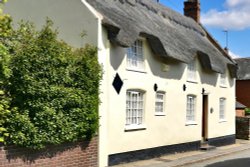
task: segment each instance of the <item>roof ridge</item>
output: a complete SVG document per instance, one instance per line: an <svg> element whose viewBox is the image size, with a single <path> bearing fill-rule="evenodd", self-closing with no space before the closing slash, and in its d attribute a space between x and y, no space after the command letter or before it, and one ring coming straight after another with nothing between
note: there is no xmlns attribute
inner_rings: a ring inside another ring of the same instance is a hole
<svg viewBox="0 0 250 167"><path fill-rule="evenodd" d="M164 18L162 19L167 19L170 21L174 22L174 23L179 25L185 28L187 28L194 31L195 32L201 35L201 36L205 36L205 33L204 33L202 28L199 29L197 25L197 27L186 24L181 23L181 21L177 19L175 19L175 16L181 17L185 17L191 21L195 23L197 23L196 22L188 17L185 16L175 11L168 7L156 2L153 0L118 0L122 3L126 3L132 6L136 6L136 4L140 5L140 6L144 7L148 10L162 17ZM175 15L171 17L168 12L170 12ZM158 9L153 6L156 5L158 6ZM117 0L113 0L115 1ZM150 4L151 3L153 4Z"/></svg>

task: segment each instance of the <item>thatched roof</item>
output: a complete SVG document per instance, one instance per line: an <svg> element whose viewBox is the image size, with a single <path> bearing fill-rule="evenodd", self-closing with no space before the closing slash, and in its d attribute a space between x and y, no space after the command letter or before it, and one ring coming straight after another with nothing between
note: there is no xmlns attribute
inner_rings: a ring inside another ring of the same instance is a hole
<svg viewBox="0 0 250 167"><path fill-rule="evenodd" d="M234 59L238 65L237 78L237 80L250 80L250 58L237 58L239 59Z"/></svg>
<svg viewBox="0 0 250 167"><path fill-rule="evenodd" d="M221 51L208 39L206 31L197 23L193 20L174 11L152 0L87 0L87 2L99 12L104 18L101 23L109 30L109 39L113 42L124 47L129 47L140 36L146 37L153 52L158 56L183 62L188 63L194 59L194 57L198 55L201 62L204 68L220 73L224 73L227 66L230 67L232 73L234 73L234 63L232 59L226 56L226 53Z"/></svg>

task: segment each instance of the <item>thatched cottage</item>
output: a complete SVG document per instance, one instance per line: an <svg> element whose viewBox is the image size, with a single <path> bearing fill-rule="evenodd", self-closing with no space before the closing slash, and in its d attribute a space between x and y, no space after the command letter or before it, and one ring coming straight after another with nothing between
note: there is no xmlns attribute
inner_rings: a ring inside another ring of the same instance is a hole
<svg viewBox="0 0 250 167"><path fill-rule="evenodd" d="M6 11L12 15L15 22L21 19L33 21L38 27L42 25L47 17L53 20L61 38L73 46L78 47L88 43L98 46L98 56L104 72L102 82L100 87L101 91L100 97L102 102L99 107L100 122L99 135L99 163L101 167L140 159L144 159L175 152L199 149L201 142L205 141L211 145L218 146L235 143L235 76L236 70L235 63L226 52L211 36L202 26L199 21L200 4L198 0L189 0L185 2L185 17L153 0L21 0L9 0L6 6ZM84 39L80 35L83 31L88 35Z"/></svg>

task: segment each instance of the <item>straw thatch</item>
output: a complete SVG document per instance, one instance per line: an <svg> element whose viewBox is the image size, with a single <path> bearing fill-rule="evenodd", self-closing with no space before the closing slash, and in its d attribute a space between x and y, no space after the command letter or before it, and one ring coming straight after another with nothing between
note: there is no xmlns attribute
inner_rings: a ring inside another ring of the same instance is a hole
<svg viewBox="0 0 250 167"><path fill-rule="evenodd" d="M143 36L147 39L152 50L157 55L169 59L174 59L181 62L188 63L193 60L195 56L198 56L204 68L223 74L228 66L232 74L234 77L235 69L234 61L230 57L226 56L226 53L214 45L208 38L207 32L196 22L192 19L182 15L152 0L87 0L87 2L97 10L103 17L102 24L108 29L109 35L109 39L113 42L124 47L129 47L139 36Z"/></svg>
<svg viewBox="0 0 250 167"><path fill-rule="evenodd" d="M238 64L237 79L238 80L250 80L250 58L237 58L239 59L235 59L236 63Z"/></svg>

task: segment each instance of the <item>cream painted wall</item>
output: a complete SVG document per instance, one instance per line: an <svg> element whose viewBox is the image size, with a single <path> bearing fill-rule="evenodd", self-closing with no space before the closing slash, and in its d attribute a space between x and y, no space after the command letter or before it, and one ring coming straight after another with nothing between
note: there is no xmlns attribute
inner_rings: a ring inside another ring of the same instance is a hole
<svg viewBox="0 0 250 167"><path fill-rule="evenodd" d="M204 88L209 98L209 109L213 108L213 113L208 113L208 137L211 138L235 134L234 129L234 120L235 116L234 107L235 102L234 85L234 80L229 75L227 70L227 75L228 83L226 88L220 86L218 77L219 75L215 73L203 71L198 59L195 60L197 65L197 73L198 77L196 83L187 82L187 75L186 64L173 62L167 62L167 72L162 71L162 62L152 53L146 40L144 40L145 71L141 72L128 70L126 64L126 49L114 45L110 45L110 66L108 70L110 74L110 79L108 85L112 86L112 82L117 71L125 84L124 85L119 95L115 91L113 88L109 88L109 110L107 111L108 125L108 153L112 154L142 149L182 143L202 140L201 130L202 124L202 88ZM125 131L126 105L126 91L129 89L140 89L145 91L145 103L144 120L145 130L131 131ZM188 94L195 95L197 100L196 111L196 125L186 125L186 98ZM153 87L155 83L158 85L158 90L166 92L165 107L165 116L156 116L154 111L155 95ZM227 99L226 114L226 119L223 123L219 121L219 98L224 97ZM183 84L186 84L187 89L183 92Z"/></svg>
<svg viewBox="0 0 250 167"><path fill-rule="evenodd" d="M69 44L75 47L81 47L88 43L95 45L97 44L97 23L98 23L97 19L82 2L81 0L9 0L6 4L4 8L4 12L10 14L13 18L15 25L21 21L19 20L29 21L33 22L39 30L45 23L47 17L54 22L54 28L57 28L59 32L59 38L63 39ZM86 36L82 39L81 34L85 31Z"/></svg>

